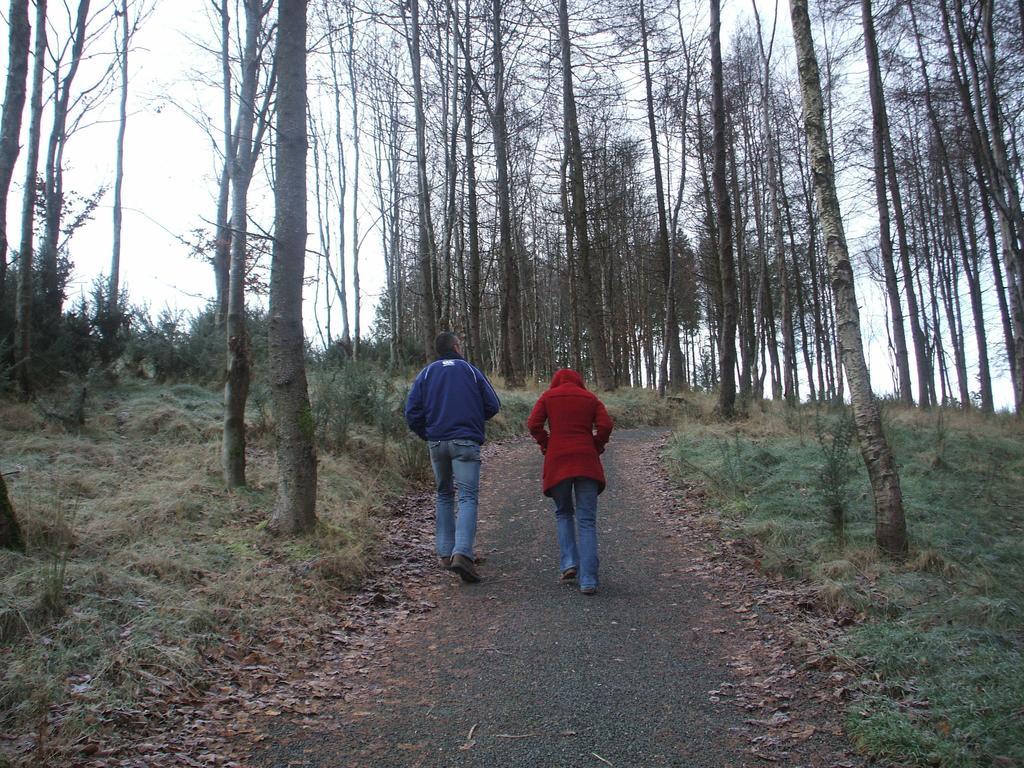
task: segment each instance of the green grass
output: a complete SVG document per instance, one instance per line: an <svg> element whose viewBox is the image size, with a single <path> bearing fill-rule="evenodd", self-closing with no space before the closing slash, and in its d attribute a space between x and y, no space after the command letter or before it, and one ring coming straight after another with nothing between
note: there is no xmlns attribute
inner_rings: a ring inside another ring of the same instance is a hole
<svg viewBox="0 0 1024 768"><path fill-rule="evenodd" d="M846 541L837 541L830 525L822 476L826 452L816 433L829 445L838 413L809 406L783 409L771 405L730 427L692 420L681 424L666 456L679 475L702 480L713 491L727 534L758 540L762 569L813 579L825 601L866 611L870 620L852 631L838 654L864 669L868 695L855 703L848 714L849 733L866 753L905 765L974 766L1024 764L1024 431L1010 419L893 410L885 415L886 430L897 454L912 552L903 564L880 559L873 547L873 515L867 478L855 445L849 450L850 476L841 495L846 514Z"/></svg>

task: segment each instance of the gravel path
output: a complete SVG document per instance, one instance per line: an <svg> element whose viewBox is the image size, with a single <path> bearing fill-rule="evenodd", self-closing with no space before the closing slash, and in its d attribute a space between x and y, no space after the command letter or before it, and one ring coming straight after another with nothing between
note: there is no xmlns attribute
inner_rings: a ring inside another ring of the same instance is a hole
<svg viewBox="0 0 1024 768"><path fill-rule="evenodd" d="M394 632L372 658L365 685L339 705L333 729L283 727L270 733L256 762L264 766L476 766L520 768L671 766L703 767L765 765L749 752L743 711L714 695L734 677L728 664L739 628L738 619L720 606L707 581L692 575L692 546L673 535L652 511L666 503L654 478L653 446L666 436L662 430L628 430L615 432L604 458L609 486L598 502L602 589L596 597L583 597L573 585L560 583L552 502L540 494L541 455L532 442L518 441L489 449L484 459L478 552L488 559L481 565L482 584L467 585L438 569L428 595L438 606L419 622Z"/></svg>

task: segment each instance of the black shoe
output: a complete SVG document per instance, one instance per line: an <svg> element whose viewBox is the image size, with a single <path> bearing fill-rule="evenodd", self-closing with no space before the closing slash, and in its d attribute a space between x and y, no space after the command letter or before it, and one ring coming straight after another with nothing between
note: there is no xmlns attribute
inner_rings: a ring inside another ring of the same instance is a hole
<svg viewBox="0 0 1024 768"><path fill-rule="evenodd" d="M440 567L444 570L451 570L452 556L443 556L439 558L439 563Z"/></svg>
<svg viewBox="0 0 1024 768"><path fill-rule="evenodd" d="M577 579L577 567L570 567L563 571L561 575L561 581L569 581Z"/></svg>
<svg viewBox="0 0 1024 768"><path fill-rule="evenodd" d="M453 554L451 562L451 570L458 574L463 581L467 583L475 583L480 581L480 577L474 565L473 560L461 554Z"/></svg>
<svg viewBox="0 0 1024 768"><path fill-rule="evenodd" d="M593 585L588 585L586 586L581 586L580 589L581 594L591 596L596 594L598 590L597 586Z"/></svg>

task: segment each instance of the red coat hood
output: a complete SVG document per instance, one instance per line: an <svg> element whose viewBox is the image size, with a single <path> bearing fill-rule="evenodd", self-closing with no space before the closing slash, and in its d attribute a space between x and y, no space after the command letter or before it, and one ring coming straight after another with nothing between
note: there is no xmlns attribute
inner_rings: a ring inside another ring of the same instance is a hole
<svg viewBox="0 0 1024 768"><path fill-rule="evenodd" d="M574 369L563 368L555 372L551 381L550 388L554 388L564 384L572 384L586 390L586 388L581 377Z"/></svg>

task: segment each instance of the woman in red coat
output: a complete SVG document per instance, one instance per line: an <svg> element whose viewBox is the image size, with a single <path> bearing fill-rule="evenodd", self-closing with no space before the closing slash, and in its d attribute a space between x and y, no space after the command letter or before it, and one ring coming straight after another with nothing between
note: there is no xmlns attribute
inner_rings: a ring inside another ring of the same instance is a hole
<svg viewBox="0 0 1024 768"><path fill-rule="evenodd" d="M545 457L543 471L543 492L555 501L562 579L567 580L578 577L581 592L588 595L596 593L598 585L598 555L596 522L597 496L604 490L606 483L600 456L609 439L613 425L604 405L595 395L587 390L579 374L572 369L561 369L554 374L550 387L541 395L530 414L527 425Z"/></svg>

